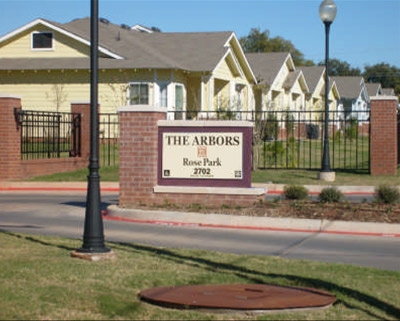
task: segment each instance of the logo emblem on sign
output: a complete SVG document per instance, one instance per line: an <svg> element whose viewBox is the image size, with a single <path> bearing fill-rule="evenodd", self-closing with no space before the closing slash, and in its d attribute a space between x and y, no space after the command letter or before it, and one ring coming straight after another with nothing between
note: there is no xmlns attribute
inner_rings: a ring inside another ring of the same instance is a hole
<svg viewBox="0 0 400 321"><path fill-rule="evenodd" d="M200 157L207 157L207 147L205 146L198 146L197 151L197 156Z"/></svg>

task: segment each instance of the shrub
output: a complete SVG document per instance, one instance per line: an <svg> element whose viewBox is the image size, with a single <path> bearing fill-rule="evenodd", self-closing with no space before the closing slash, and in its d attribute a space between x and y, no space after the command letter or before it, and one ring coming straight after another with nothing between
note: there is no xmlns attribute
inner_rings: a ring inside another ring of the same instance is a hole
<svg viewBox="0 0 400 321"><path fill-rule="evenodd" d="M352 118L347 122L345 130L345 137L351 141L354 139L356 139L358 136L358 122L357 118Z"/></svg>
<svg viewBox="0 0 400 321"><path fill-rule="evenodd" d="M307 124L306 127L307 138L310 139L319 139L319 126L315 124Z"/></svg>
<svg viewBox="0 0 400 321"><path fill-rule="evenodd" d="M376 191L375 201L379 203L392 204L393 204L399 201L400 197L400 192L398 188L393 186L384 185L380 185L376 190L375 193Z"/></svg>
<svg viewBox="0 0 400 321"><path fill-rule="evenodd" d="M298 185L290 185L284 187L284 195L286 199L293 200L301 200L305 199L308 195L308 191L304 186Z"/></svg>
<svg viewBox="0 0 400 321"><path fill-rule="evenodd" d="M335 203L340 202L343 197L343 193L335 187L327 187L322 189L320 195L319 193L319 198L320 202L328 203L335 202Z"/></svg>

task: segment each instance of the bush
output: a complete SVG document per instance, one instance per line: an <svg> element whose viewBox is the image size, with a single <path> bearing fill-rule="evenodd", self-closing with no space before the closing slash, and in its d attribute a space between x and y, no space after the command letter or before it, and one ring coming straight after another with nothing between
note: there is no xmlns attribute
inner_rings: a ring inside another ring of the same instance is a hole
<svg viewBox="0 0 400 321"><path fill-rule="evenodd" d="M375 201L379 203L392 204L397 203L400 199L400 192L398 188L393 186L384 185L380 185L376 190L375 193L376 191Z"/></svg>
<svg viewBox="0 0 400 321"><path fill-rule="evenodd" d="M320 202L328 203L335 202L335 203L340 202L343 197L343 193L335 187L327 187L322 189L320 195L319 193L319 198Z"/></svg>
<svg viewBox="0 0 400 321"><path fill-rule="evenodd" d="M319 139L319 126L315 124L307 124L306 126L307 138L310 139Z"/></svg>
<svg viewBox="0 0 400 321"><path fill-rule="evenodd" d="M284 187L284 195L286 199L293 200L301 200L305 199L308 195L308 191L304 186L298 185L290 185Z"/></svg>

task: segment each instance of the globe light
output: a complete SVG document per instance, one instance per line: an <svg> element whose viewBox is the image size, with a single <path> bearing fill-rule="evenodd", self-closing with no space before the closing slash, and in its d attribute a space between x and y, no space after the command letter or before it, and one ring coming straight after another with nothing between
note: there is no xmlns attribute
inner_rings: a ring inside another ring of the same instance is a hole
<svg viewBox="0 0 400 321"><path fill-rule="evenodd" d="M319 9L319 15L323 23L332 23L336 17L337 9L336 5L333 0L325 0L320 4Z"/></svg>

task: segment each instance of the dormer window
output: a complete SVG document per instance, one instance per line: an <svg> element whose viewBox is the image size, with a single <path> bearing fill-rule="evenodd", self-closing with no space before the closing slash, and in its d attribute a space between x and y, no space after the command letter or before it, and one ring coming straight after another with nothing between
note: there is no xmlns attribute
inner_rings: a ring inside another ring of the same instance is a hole
<svg viewBox="0 0 400 321"><path fill-rule="evenodd" d="M51 32L36 32L32 33L32 49L35 50L49 50L53 49L53 33Z"/></svg>

